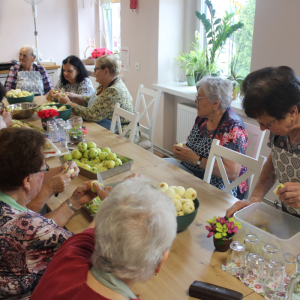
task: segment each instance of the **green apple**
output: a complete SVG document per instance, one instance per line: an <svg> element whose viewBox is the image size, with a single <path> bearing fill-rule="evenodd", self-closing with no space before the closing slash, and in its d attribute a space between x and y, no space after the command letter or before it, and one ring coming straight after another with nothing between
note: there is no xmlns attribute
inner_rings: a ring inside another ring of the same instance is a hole
<svg viewBox="0 0 300 300"><path fill-rule="evenodd" d="M95 163L95 164L100 163L100 161L99 157L97 157L90 160L91 161Z"/></svg>
<svg viewBox="0 0 300 300"><path fill-rule="evenodd" d="M87 158L82 157L80 161L82 162L80 163L85 163L89 161L89 159Z"/></svg>
<svg viewBox="0 0 300 300"><path fill-rule="evenodd" d="M95 167L93 167L89 170L92 172L96 174L97 174L98 169Z"/></svg>
<svg viewBox="0 0 300 300"><path fill-rule="evenodd" d="M117 155L114 153L108 153L107 158L107 160L116 160L117 159Z"/></svg>
<svg viewBox="0 0 300 300"><path fill-rule="evenodd" d="M91 168L92 167L87 164L83 164L82 167L83 169L90 170Z"/></svg>
<svg viewBox="0 0 300 300"><path fill-rule="evenodd" d="M75 149L73 150L72 151L72 157L76 159L80 159L82 156L82 154L79 150Z"/></svg>
<svg viewBox="0 0 300 300"><path fill-rule="evenodd" d="M96 164L95 166L99 171L100 169L101 168L105 167L101 164Z"/></svg>
<svg viewBox="0 0 300 300"><path fill-rule="evenodd" d="M100 168L98 170L99 172L103 172L107 170L107 168L105 167Z"/></svg>
<svg viewBox="0 0 300 300"><path fill-rule="evenodd" d="M91 161L87 161L86 164L92 167L96 166L95 165L95 163Z"/></svg>
<svg viewBox="0 0 300 300"><path fill-rule="evenodd" d="M185 215L188 214L192 213L195 209L195 206L190 203L186 203L182 205L182 211Z"/></svg>
<svg viewBox="0 0 300 300"><path fill-rule="evenodd" d="M63 158L68 161L71 161L73 158L71 153L68 153L64 155Z"/></svg>
<svg viewBox="0 0 300 300"><path fill-rule="evenodd" d="M102 185L103 184L97 181L92 181L91 184L91 188L90 188L93 193L97 193L96 190L93 185L95 184L93 183L98 183L101 187Z"/></svg>
<svg viewBox="0 0 300 300"><path fill-rule="evenodd" d="M78 167L82 167L83 163L79 162L77 164Z"/></svg>
<svg viewBox="0 0 300 300"><path fill-rule="evenodd" d="M176 145L181 147L185 147L183 145L183 143L178 143Z"/></svg>
<svg viewBox="0 0 300 300"><path fill-rule="evenodd" d="M112 160L110 160L106 162L106 168L111 169L115 167L115 162Z"/></svg>
<svg viewBox="0 0 300 300"><path fill-rule="evenodd" d="M177 214L177 216L183 216L185 214L181 211L178 211Z"/></svg>
<svg viewBox="0 0 300 300"><path fill-rule="evenodd" d="M121 159L118 158L114 160L115 164L115 167L118 166L122 165L122 163Z"/></svg>
<svg viewBox="0 0 300 300"><path fill-rule="evenodd" d="M89 158L89 150L86 150L83 154L84 159L85 158Z"/></svg>
<svg viewBox="0 0 300 300"><path fill-rule="evenodd" d="M75 163L76 161L77 166L79 162L80 164L80 160L78 159L72 159Z"/></svg>
<svg viewBox="0 0 300 300"><path fill-rule="evenodd" d="M80 142L78 145L78 150L83 153L87 150L87 144L83 142Z"/></svg>
<svg viewBox="0 0 300 300"><path fill-rule="evenodd" d="M98 152L96 148L90 148L89 151L89 157L92 158L96 158L98 156Z"/></svg>
<svg viewBox="0 0 300 300"><path fill-rule="evenodd" d="M107 154L110 153L111 153L111 152L110 148L106 147L102 149L102 152L106 152Z"/></svg>
<svg viewBox="0 0 300 300"><path fill-rule="evenodd" d="M72 168L71 170L71 167L68 171L68 175L69 173L70 175L73 174L75 170ZM66 172L68 168L68 164L64 169L65 173Z"/></svg>
<svg viewBox="0 0 300 300"><path fill-rule="evenodd" d="M13 124L15 125L12 125L12 127L21 127L21 126L17 124Z"/></svg>
<svg viewBox="0 0 300 300"><path fill-rule="evenodd" d="M280 189L285 186L281 183L273 190L273 193L277 196L279 196L278 191Z"/></svg>
<svg viewBox="0 0 300 300"><path fill-rule="evenodd" d="M98 155L102 152L100 148L96 148L98 152Z"/></svg>
<svg viewBox="0 0 300 300"><path fill-rule="evenodd" d="M197 192L193 189L192 188L188 188L185 192L183 196L184 198L188 199L195 200L197 196Z"/></svg>
<svg viewBox="0 0 300 300"><path fill-rule="evenodd" d="M97 145L93 142L88 142L87 145L87 149L96 148L97 148Z"/></svg>
<svg viewBox="0 0 300 300"><path fill-rule="evenodd" d="M102 161L107 159L107 155L109 155L105 152L101 152L99 155L99 159Z"/></svg>
<svg viewBox="0 0 300 300"><path fill-rule="evenodd" d="M181 186L177 186L175 189L175 192L181 196L179 197L183 197L183 196L185 192L185 188Z"/></svg>

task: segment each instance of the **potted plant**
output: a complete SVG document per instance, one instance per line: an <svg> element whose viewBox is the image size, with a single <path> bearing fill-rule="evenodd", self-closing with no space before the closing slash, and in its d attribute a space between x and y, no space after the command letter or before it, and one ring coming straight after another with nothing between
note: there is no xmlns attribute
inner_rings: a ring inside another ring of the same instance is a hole
<svg viewBox="0 0 300 300"><path fill-rule="evenodd" d="M241 223L234 221L236 220L232 217L233 218L222 217L218 217L214 216L213 219L210 219L206 221L209 225L205 227L209 232L207 236L208 238L212 236L214 236L214 245L217 251L222 252L224 252L228 250L231 242L232 242L233 236L237 233L238 229L241 229L242 227Z"/></svg>
<svg viewBox="0 0 300 300"><path fill-rule="evenodd" d="M231 25L231 20L234 14L230 14L225 10L225 15L222 19L215 17L216 11L213 6L210 0L204 0L210 13L210 19L206 19L206 14L196 11L197 18L201 21L204 26L206 34L205 33L206 41L205 56L207 65L211 65L215 64L218 60L219 55L227 40L234 32L238 30L245 25L241 22Z"/></svg>
<svg viewBox="0 0 300 300"><path fill-rule="evenodd" d="M189 86L195 86L194 69L195 66L194 59L193 51L189 52L191 53L184 53L180 52L179 54L181 54L174 59L180 62L179 63L180 68L182 68L186 70L186 72L187 82Z"/></svg>

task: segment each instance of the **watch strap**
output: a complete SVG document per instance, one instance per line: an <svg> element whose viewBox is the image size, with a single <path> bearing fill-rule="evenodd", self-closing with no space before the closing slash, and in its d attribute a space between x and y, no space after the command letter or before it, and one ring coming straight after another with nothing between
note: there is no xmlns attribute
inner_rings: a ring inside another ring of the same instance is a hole
<svg viewBox="0 0 300 300"><path fill-rule="evenodd" d="M197 166L200 166L201 162L203 158L203 156L201 154L200 157L198 161L197 162Z"/></svg>
<svg viewBox="0 0 300 300"><path fill-rule="evenodd" d="M69 200L68 198L66 201L65 201L70 208L71 208L74 213L78 210L74 207L74 206Z"/></svg>

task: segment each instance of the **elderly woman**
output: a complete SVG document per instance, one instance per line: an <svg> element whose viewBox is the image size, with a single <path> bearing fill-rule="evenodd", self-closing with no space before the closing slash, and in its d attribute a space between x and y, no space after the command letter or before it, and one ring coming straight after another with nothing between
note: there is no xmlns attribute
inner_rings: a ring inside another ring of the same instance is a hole
<svg viewBox="0 0 300 300"><path fill-rule="evenodd" d="M61 72L60 79L56 86L57 90L63 92L69 92L81 95L82 96L91 96L95 91L93 85L91 81L88 77L88 73L84 65L81 60L76 56L72 55L64 59L62 63L62 67ZM51 102L57 94L53 89L47 95L47 100Z"/></svg>
<svg viewBox="0 0 300 300"><path fill-rule="evenodd" d="M0 237L0 298L7 298L18 295L29 296L41 277L50 261L59 248L73 234L63 228L76 211L96 196L90 190L90 182L78 187L73 194L55 210L43 217L29 209L28 205L39 192L44 178L44 173L50 171L45 161L43 150L45 139L44 135L37 130L20 128L5 128L0 131L0 140L1 144L0 151ZM22 145L22 151L18 145ZM98 192L99 186L95 186Z"/></svg>
<svg viewBox="0 0 300 300"><path fill-rule="evenodd" d="M52 84L44 67L40 65L34 64L36 59L37 51L33 46L25 45L20 49L19 54L19 63L11 67L6 80L5 85L6 91L13 89L19 89L27 91L32 92L36 95L42 95L46 94L53 88Z"/></svg>
<svg viewBox="0 0 300 300"><path fill-rule="evenodd" d="M166 195L153 188L145 179L138 178L127 180L116 186L109 196L100 206L95 219L95 230L89 229L69 239L55 256L30 299L34 300L39 299L47 300L80 299L98 300L102 299L137 299L131 289L136 282L149 280L153 275L157 275L168 256L169 250L176 235L177 226L173 201Z"/></svg>
<svg viewBox="0 0 300 300"><path fill-rule="evenodd" d="M231 81L217 77L204 77L197 83L200 87L196 96L195 103L197 103L197 110L198 116L196 119L195 124L183 147L176 145L173 146L173 152L178 158L184 166L196 176L203 179L208 157L213 139L220 139L220 145L243 154L247 153L246 152L248 137L244 124L241 118L237 116L230 107L233 87ZM240 165L227 159L223 159L224 166L229 180L234 181L237 177L246 172L246 169ZM214 166L211 180L211 184L220 189L224 189L224 184L221 178L220 172L216 162ZM233 190L233 195L243 200L243 195L247 188L246 182L244 182Z"/></svg>
<svg viewBox="0 0 300 300"><path fill-rule="evenodd" d="M250 198L246 201L235 203L231 208L227 210L227 215L230 216L236 211L248 205L256 202L260 202L265 195L275 183L276 179L285 186L277 190L279 199L282 203L282 210L300 218L300 175L299 171L300 161L300 80L295 73L290 67L282 66L276 68L270 67L261 69L251 73L245 78L242 88L244 93L243 107L247 116L256 120L260 126L261 130L270 129L270 136L268 145L271 149L271 153L263 167L261 174Z"/></svg>
<svg viewBox="0 0 300 300"><path fill-rule="evenodd" d="M67 93L67 97L59 97L59 103L68 104L73 107L73 111L76 115L80 116L85 120L95 122L109 130L111 125L111 121L116 103L120 103L120 107L134 114L133 100L127 88L122 80L118 79L117 75L119 74L120 68L120 61L113 55L104 55L96 60L96 67L94 68L96 80L99 84L95 94L90 97L87 97L71 93ZM139 140L139 136L137 133L135 140L137 144ZM122 123L126 123L126 120L122 119Z"/></svg>

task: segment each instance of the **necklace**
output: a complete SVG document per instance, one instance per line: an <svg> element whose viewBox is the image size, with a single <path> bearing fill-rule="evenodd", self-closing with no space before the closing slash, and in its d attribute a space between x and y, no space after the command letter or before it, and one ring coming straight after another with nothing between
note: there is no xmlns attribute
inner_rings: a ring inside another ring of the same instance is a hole
<svg viewBox="0 0 300 300"><path fill-rule="evenodd" d="M296 136L293 140L293 141L289 143L291 147L292 148L294 144L294 143L296 140L300 132L300 128ZM290 140L290 139L289 138L289 140Z"/></svg>

